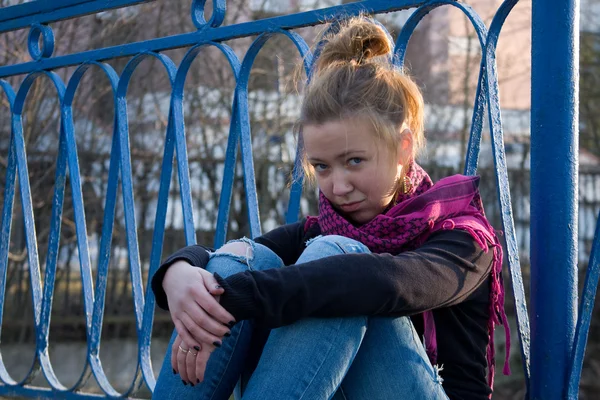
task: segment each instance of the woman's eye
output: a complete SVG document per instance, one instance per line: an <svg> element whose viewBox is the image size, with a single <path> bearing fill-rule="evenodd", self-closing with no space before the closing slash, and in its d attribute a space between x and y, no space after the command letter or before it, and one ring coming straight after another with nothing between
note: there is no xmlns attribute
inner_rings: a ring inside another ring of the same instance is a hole
<svg viewBox="0 0 600 400"><path fill-rule="evenodd" d="M326 170L327 166L328 165L317 163L312 165L316 172L321 172L325 170Z"/></svg>
<svg viewBox="0 0 600 400"><path fill-rule="evenodd" d="M360 164L363 160L360 158L354 157L356 158L352 158L348 160L349 165L354 166Z"/></svg>

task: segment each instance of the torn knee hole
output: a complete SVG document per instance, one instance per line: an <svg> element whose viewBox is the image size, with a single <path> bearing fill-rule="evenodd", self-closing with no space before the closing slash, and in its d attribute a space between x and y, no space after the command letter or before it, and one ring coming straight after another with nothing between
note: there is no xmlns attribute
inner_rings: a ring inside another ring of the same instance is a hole
<svg viewBox="0 0 600 400"><path fill-rule="evenodd" d="M215 253L224 253L233 254L241 256L245 256L247 258L253 258L253 251L251 246L247 243L239 241L241 242L231 242L226 244L217 250Z"/></svg>

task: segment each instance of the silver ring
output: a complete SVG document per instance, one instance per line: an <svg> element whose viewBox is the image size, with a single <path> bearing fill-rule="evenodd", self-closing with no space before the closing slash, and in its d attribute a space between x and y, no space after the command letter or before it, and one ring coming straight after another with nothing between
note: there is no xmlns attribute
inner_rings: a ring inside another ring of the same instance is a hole
<svg viewBox="0 0 600 400"><path fill-rule="evenodd" d="M180 345L178 346L180 351L184 353L188 353L189 351L189 349L185 349L180 346L182 345Z"/></svg>
<svg viewBox="0 0 600 400"><path fill-rule="evenodd" d="M191 349L189 350L189 354L190 354L195 357L195 355L196 357L198 353L193 351Z"/></svg>

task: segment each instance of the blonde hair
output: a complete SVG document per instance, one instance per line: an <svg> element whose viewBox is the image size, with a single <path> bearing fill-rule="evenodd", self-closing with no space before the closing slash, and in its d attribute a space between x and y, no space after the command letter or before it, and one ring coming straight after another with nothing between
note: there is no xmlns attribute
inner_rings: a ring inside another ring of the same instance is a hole
<svg viewBox="0 0 600 400"><path fill-rule="evenodd" d="M300 115L299 127L310 125L320 125L328 122L347 118L364 117L370 120L377 135L388 144L389 148L396 150L400 142L400 134L404 125L412 131L413 152L408 157L413 160L425 144L424 131L424 104L422 95L416 83L401 69L393 65L391 61L392 43L384 29L365 16L360 16L348 20L340 27L339 32L325 37L321 54L315 62L312 80L306 89ZM312 177L312 170L303 156L304 169L308 176Z"/></svg>

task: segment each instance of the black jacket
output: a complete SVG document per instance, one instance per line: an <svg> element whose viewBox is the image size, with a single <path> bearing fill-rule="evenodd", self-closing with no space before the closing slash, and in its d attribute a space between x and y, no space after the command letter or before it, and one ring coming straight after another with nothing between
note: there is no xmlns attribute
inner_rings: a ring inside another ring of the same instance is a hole
<svg viewBox="0 0 600 400"><path fill-rule="evenodd" d="M490 392L486 377L486 348L488 344L489 294L489 277L493 260L492 249L485 253L467 232L457 230L437 231L420 248L396 255L386 254L344 254L324 258L296 266L295 262L305 248L306 241L321 234L317 224L306 233L303 221L283 226L255 239L275 252L287 267L263 271L249 271L236 274L224 279L216 274L217 279L226 291L219 302L238 320L251 319L264 326L273 328L289 324L306 317L337 317L361 315L411 316L417 332L422 335L423 323L419 313L433 309L438 347L438 365L442 366L443 387L450 399L488 399ZM181 249L165 260L153 278L152 285L159 307L167 309L167 302L162 286L162 280L168 267L177 260L184 260L195 266L204 267L208 261L207 247L196 245Z"/></svg>

